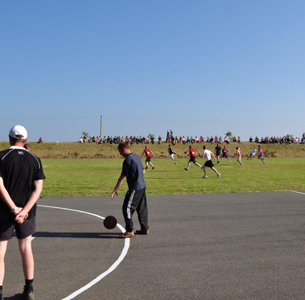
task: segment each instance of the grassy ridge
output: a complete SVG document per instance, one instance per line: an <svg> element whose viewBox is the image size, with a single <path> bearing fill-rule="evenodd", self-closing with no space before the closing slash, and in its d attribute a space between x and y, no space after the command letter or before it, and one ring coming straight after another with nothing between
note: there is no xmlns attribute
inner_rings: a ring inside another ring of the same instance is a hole
<svg viewBox="0 0 305 300"><path fill-rule="evenodd" d="M268 191L305 190L305 160L300 158L269 158L264 165L260 160L256 159L250 161L244 160L244 165L240 167L236 160L230 162L226 160L219 164L215 164L216 168L222 173L221 178L217 179L215 173L208 169L208 179L201 179L203 172L197 167L191 164L190 171L184 171L188 159L178 159L177 165L173 164L170 159L154 159L155 170L148 169L145 175L148 194L179 194L202 193L224 193ZM123 159L44 159L43 162L45 173L47 177L44 187L43 196L85 196L90 195L95 196L106 195L110 195L120 173ZM127 185L124 183L119 192L121 195L126 192ZM203 163L203 159L198 159L198 163Z"/></svg>
<svg viewBox="0 0 305 300"><path fill-rule="evenodd" d="M184 171L188 158L183 152L188 149L188 145L178 145L174 146L177 156L177 165L173 164L168 155L166 143L149 145L149 148L157 155L153 160L156 169L147 171L145 177L149 194L175 194L244 192L267 191L305 190L305 145L263 145L266 154L266 165L256 158L248 162L245 157L256 144L246 143L239 144L233 143L228 146L230 153L234 154L236 145L242 148L244 166L239 166L234 157L231 163L225 160L215 166L222 174L220 179L216 180L216 176L210 169L206 180L200 179L203 173L198 167L191 165L190 171ZM43 196L91 196L110 195L120 173L123 159L118 156L117 145L102 144L56 143L46 143L42 144L30 143L32 152L41 158L47 178L44 185ZM144 148L143 144L130 146L132 151L140 155ZM1 142L0 151L9 147L8 143ZM209 150L214 150L215 144L206 144ZM125 193L126 185L120 189L120 194ZM202 150L202 144L196 144L197 149ZM198 159L199 163L204 164L204 159Z"/></svg>
<svg viewBox="0 0 305 300"><path fill-rule="evenodd" d="M85 144L76 143L76 142L70 143L45 143L41 144L33 143L29 143L31 147L31 151L41 158L119 158L119 154L117 150L117 145L89 143ZM271 143L266 145L262 145L267 157L305 157L305 145L303 144L282 145L278 144L272 145ZM253 147L258 145L254 143L244 142L240 144L232 143L227 146L232 156L235 152L236 145L240 147L243 155L244 156L250 153ZM160 144L149 145L149 147L155 154L157 158L167 158L168 156L167 150L168 144L164 143ZM183 145L179 144L174 146L177 156L182 158L187 156L183 153L188 149L188 145ZM131 150L135 153L141 155L144 148L143 144L135 144L131 146ZM0 151L9 147L8 143L0 142ZM214 151L215 144L205 143L210 150ZM194 147L201 151L203 144L194 144Z"/></svg>

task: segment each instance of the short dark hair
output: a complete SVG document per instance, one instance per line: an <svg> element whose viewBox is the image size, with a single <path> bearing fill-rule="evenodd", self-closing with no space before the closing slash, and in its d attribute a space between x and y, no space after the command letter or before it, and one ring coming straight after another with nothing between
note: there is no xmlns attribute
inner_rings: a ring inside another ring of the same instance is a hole
<svg viewBox="0 0 305 300"><path fill-rule="evenodd" d="M118 145L118 150L120 151L124 149L129 149L130 145L129 142L125 141L127 142L123 142Z"/></svg>

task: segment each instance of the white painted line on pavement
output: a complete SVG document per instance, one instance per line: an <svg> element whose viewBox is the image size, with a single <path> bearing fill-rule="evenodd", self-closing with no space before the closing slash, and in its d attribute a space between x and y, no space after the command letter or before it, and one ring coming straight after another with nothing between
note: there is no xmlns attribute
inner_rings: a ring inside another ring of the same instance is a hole
<svg viewBox="0 0 305 300"><path fill-rule="evenodd" d="M123 260L127 254L128 250L130 246L130 239L128 238L129 239L125 239L124 247L118 259L114 262L110 268L101 274L83 287L77 290L70 295L60 300L70 300L74 298L88 289L100 281L109 274L114 271ZM98 218L104 220L105 218L96 214L91 213L79 210L72 209L60 207L43 205L37 205L40 207L57 209L76 212L93 216ZM125 231L124 227L117 223L117 227L124 233ZM33 239L35 238L34 236Z"/></svg>
<svg viewBox="0 0 305 300"><path fill-rule="evenodd" d="M292 191L293 193L302 194L300 195L305 195L305 193L296 191Z"/></svg>

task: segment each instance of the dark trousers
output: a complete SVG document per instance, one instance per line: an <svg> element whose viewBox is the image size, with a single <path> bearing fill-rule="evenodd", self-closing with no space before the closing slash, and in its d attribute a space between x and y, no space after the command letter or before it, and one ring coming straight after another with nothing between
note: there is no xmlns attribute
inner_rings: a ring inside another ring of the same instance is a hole
<svg viewBox="0 0 305 300"><path fill-rule="evenodd" d="M142 230L146 230L149 228L148 223L148 213L146 197L146 188L138 190L128 190L125 196L122 209L126 225L125 227L126 231L131 232L134 230L132 218L134 212L137 211L138 217L139 222Z"/></svg>

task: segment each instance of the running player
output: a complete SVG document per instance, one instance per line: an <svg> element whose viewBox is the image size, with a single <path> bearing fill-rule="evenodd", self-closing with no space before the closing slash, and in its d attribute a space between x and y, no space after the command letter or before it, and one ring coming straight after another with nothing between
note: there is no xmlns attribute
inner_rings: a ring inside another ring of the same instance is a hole
<svg viewBox="0 0 305 300"><path fill-rule="evenodd" d="M259 144L258 147L258 159L262 160L263 163L265 163L263 149Z"/></svg>
<svg viewBox="0 0 305 300"><path fill-rule="evenodd" d="M217 159L217 163L221 162L220 161L221 147L220 148L219 144L218 142L215 148L215 155Z"/></svg>
<svg viewBox="0 0 305 300"><path fill-rule="evenodd" d="M171 158L174 163L175 165L176 163L176 161L174 157L175 152L172 146L170 144L168 147L168 152Z"/></svg>
<svg viewBox="0 0 305 300"><path fill-rule="evenodd" d="M200 156L200 152L196 149L192 148L192 146L189 146L189 150L185 151L184 153L189 155L190 157L190 159L189 159L187 167L184 169L188 171L190 166L191 161L192 162L197 166L201 168L202 168L202 166L196 162L196 152L198 152Z"/></svg>
<svg viewBox="0 0 305 300"><path fill-rule="evenodd" d="M229 156L229 151L226 147L225 145L224 148L222 150L222 159L225 158L227 158L231 163L231 160Z"/></svg>
<svg viewBox="0 0 305 300"><path fill-rule="evenodd" d="M204 172L204 175L202 177L203 179L207 178L206 167L208 167L212 169L217 175L217 178L220 178L221 175L214 166L214 165L211 159L212 157L215 161L216 160L215 156L212 151L211 151L207 149L206 150L206 146L203 146L203 154L200 156L203 157L207 160L202 168Z"/></svg>
<svg viewBox="0 0 305 300"><path fill-rule="evenodd" d="M242 158L241 151L239 147L236 147L236 153L235 153L237 157L237 161L238 161L241 166L242 164L242 159L241 161Z"/></svg>
<svg viewBox="0 0 305 300"><path fill-rule="evenodd" d="M251 161L254 156L255 156L257 151L255 147L251 152L248 158L246 159L249 160L250 159Z"/></svg>
<svg viewBox="0 0 305 300"><path fill-rule="evenodd" d="M150 149L146 146L145 147L145 148L142 154L142 156L145 155L146 157L145 163L146 167L145 169L148 169L148 163L152 168L153 171L155 167L154 166L151 161L151 157L153 156L154 158L154 155Z"/></svg>

